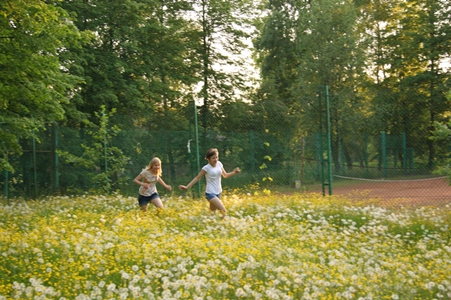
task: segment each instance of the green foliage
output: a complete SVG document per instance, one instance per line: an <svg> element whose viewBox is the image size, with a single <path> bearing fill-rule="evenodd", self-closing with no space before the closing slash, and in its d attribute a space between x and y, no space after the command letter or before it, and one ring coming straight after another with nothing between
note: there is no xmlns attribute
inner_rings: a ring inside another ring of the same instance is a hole
<svg viewBox="0 0 451 300"><path fill-rule="evenodd" d="M194 2L195 19L197 20L199 43L196 48L197 58L201 64L197 70L201 85L200 92L195 96L203 101L200 111L200 122L205 129L216 128L216 118L223 115L219 109L222 104L234 101L238 98L237 93L246 90L245 83L247 76L241 70L241 65L246 64L240 53L247 50L246 40L249 36L249 17L252 13L252 1L246 0L223 1L219 0L199 0ZM226 70L232 64L236 70L232 72Z"/></svg>
<svg viewBox="0 0 451 300"><path fill-rule="evenodd" d="M322 111L325 116L325 108L318 104L318 93L322 86L329 86L332 156L334 163L339 164L338 150L342 147L348 152L355 145L354 138L356 133L378 134L381 130L393 134L405 133L411 138L408 146L415 149L415 155L426 159L430 170L437 159L441 160L446 150L434 141L428 138L434 121L446 121L451 103L444 98L449 87L449 74L442 63L451 48L451 44L447 38L451 28L449 21L450 3L441 1L386 1L382 4L376 1L282 1L272 0L263 2L266 6L264 15L257 25L259 33L254 42L262 78L258 93L259 100L265 104L276 103L278 109L284 107L285 113L268 113L271 117L299 115L300 121L291 123L297 131L311 135L319 131ZM353 163L346 154L346 163Z"/></svg>
<svg viewBox="0 0 451 300"><path fill-rule="evenodd" d="M446 1L424 1L410 0L405 2L393 1L388 1L386 5L378 5L374 3L367 7L368 17L372 19L374 34L370 37L373 42L370 57L375 66L371 75L376 78L376 85L372 89L376 94L373 103L372 109L375 113L374 118L375 122L384 122L385 130L395 133L405 132L410 136L416 137L411 146L415 147L417 155L424 156L428 163L428 168L432 170L437 159L441 159L442 150L436 140L430 138L433 127L435 121L446 122L444 112L450 110L450 102L446 100L446 94L449 89L448 83L449 79L441 60L449 50L451 46L450 40L446 36L450 32L449 15L450 3ZM385 22L385 26L380 26L381 22Z"/></svg>
<svg viewBox="0 0 451 300"><path fill-rule="evenodd" d="M129 162L129 158L125 155L121 149L112 145L112 139L121 131L116 125L110 126L109 121L114 114L116 109L114 109L107 113L103 105L101 112L96 112L95 114L99 122L99 125L89 122L85 123L88 127L87 133L92 139L91 143L81 145L83 152L81 156L64 151L58 151L58 154L68 163L87 170L91 180L94 182L98 191L108 192L112 189L117 189L125 184L124 180L129 180L120 176L124 173L126 167Z"/></svg>
<svg viewBox="0 0 451 300"><path fill-rule="evenodd" d="M178 1L127 0L114 2L96 1L83 2L75 1L62 1L61 6L75 16L75 23L82 31L96 32L96 37L92 42L81 49L70 49L77 64L71 71L81 75L86 79L86 84L80 85L76 101L67 108L93 118L93 112L99 110L102 105L111 108L116 108L119 114L129 116L137 126L155 127L175 130L187 124L180 113L181 103L190 97L189 93L190 85L198 82L195 72L198 61L192 57L198 42L192 23L184 17L186 11L191 9L190 2ZM73 123L80 122L80 114L71 114L66 117Z"/></svg>
<svg viewBox="0 0 451 300"><path fill-rule="evenodd" d="M5 170L12 170L12 166L8 162L8 153L20 154L22 150L19 144L19 139L31 137L47 123L62 119L64 115L63 104L70 102L70 95L76 82L83 80L66 72L71 62L61 60L61 55L70 47L77 47L87 39L81 34L71 21L68 14L60 8L42 1L35 0L25 1L13 0L1 2L0 7L0 79L0 146L2 153L0 160L0 169Z"/></svg>
<svg viewBox="0 0 451 300"><path fill-rule="evenodd" d="M448 147L447 151L447 155L443 162L439 164L436 168L434 172L435 174L444 175L448 177L448 181L449 181L451 185L451 157L449 154L449 150L451 135L451 120L446 123L434 122L434 130L432 131L432 135L430 139L437 142L443 142ZM448 101L451 101L451 92L449 92L447 96Z"/></svg>
<svg viewBox="0 0 451 300"><path fill-rule="evenodd" d="M438 122L435 122L435 130L431 133L433 134L431 138L432 139L436 141L444 141L448 142L451 138L451 121L447 124L442 124ZM448 154L448 158L444 161L444 163L436 167L435 171L434 172L435 174L447 176L450 183L451 185L451 158Z"/></svg>
<svg viewBox="0 0 451 300"><path fill-rule="evenodd" d="M261 23L255 24L260 34L254 39L254 44L257 50L257 61L261 69L262 80L259 93L261 100L271 100L277 102L281 102L291 110L296 108L297 98L290 95L290 89L297 79L297 75L296 68L299 63L299 56L292 33L296 32L296 17L297 11L294 3L283 1L267 1L266 8L268 14L263 19Z"/></svg>
<svg viewBox="0 0 451 300"><path fill-rule="evenodd" d="M206 131L199 144L219 143L232 159L237 159L254 172L250 177L261 180L263 172L270 172L275 182L282 173L289 179L289 152L297 151L287 136L313 136L318 132L324 107L319 106L318 91L327 84L330 91L332 154L335 166L364 164L362 143L354 137L366 134L408 134L407 147L415 156L417 166L427 166L430 172L434 164L445 165L448 149L444 139L430 138L434 122L448 124L451 102L444 97L449 90L450 76L442 63L451 50L449 14L451 4L447 1L379 1L297 0L293 1L267 0L256 3L249 0L172 1L168 0L74 1L7 0L0 5L0 168L13 172L22 151L20 141L34 137L38 143L44 128L49 124L72 127L81 134L85 124L96 123L101 107L118 113L108 121L127 132L142 131L132 138L123 134L113 141L124 141L123 152L130 156L136 155L139 162L126 171L131 173L149 157L157 154L169 162L171 178L176 179L180 164L193 165L193 156L185 152L187 140L192 139L194 100L199 104L201 130ZM66 175L72 179L81 178L84 171L104 167L102 161L91 165L78 153L73 153L72 162L83 167L83 171L72 169ZM255 48L254 55L262 78L252 83L252 62L245 60L251 37ZM92 159L102 151L86 141L79 150ZM266 139L269 144L247 142L249 134L264 135L266 130L272 133ZM25 182L30 169L27 165L14 180ZM100 173L95 182L108 182L114 175ZM314 181L315 167L313 160L307 170ZM402 161L406 153L392 153L396 162ZM375 143L368 155L377 156L380 150ZM315 159L315 147L311 146L309 159ZM91 139L99 143L99 138L91 131ZM216 139L208 137L212 130Z"/></svg>

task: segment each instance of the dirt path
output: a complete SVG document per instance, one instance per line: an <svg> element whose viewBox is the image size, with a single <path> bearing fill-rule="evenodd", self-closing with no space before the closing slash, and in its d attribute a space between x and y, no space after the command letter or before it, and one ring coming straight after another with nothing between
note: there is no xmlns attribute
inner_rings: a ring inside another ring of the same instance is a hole
<svg viewBox="0 0 451 300"><path fill-rule="evenodd" d="M402 180L398 181L393 181L389 180L385 181L360 181L355 184L343 186L333 186L333 195L343 195L349 197L359 197L378 198L387 201L394 201L417 206L418 205L442 205L451 204L451 187L445 178L434 178L432 179Z"/></svg>

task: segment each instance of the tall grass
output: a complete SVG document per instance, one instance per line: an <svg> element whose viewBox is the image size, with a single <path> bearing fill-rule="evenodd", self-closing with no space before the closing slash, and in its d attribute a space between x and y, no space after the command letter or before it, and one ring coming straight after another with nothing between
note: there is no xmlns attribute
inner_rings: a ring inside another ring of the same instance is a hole
<svg viewBox="0 0 451 300"><path fill-rule="evenodd" d="M136 199L115 195L109 196L57 197L35 202L17 200L0 203L0 251L2 258L0 269L0 299L283 299L451 299L451 256L450 235L451 207L388 210L377 206L350 202L344 199L298 194L287 196L225 193L222 197L230 215L224 220L208 212L206 200L170 197L164 198L165 210L158 216L151 212L143 214L138 211Z"/></svg>

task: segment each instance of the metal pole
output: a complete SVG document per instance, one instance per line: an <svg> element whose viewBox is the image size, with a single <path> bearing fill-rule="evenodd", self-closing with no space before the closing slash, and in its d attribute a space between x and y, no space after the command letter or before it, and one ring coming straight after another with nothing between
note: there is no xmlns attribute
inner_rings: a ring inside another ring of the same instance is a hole
<svg viewBox="0 0 451 300"><path fill-rule="evenodd" d="M108 188L109 183L108 180L108 176L107 171L108 173L107 156L107 141L106 132L105 133L104 136L104 159L105 169L105 173L106 179L105 177L106 183L106 191L108 194L109 190L109 186ZM105 117L105 107L104 109L103 107L102 112L103 117ZM107 128L107 124L105 124L105 131L108 129ZM103 124L103 121L102 122Z"/></svg>
<svg viewBox="0 0 451 300"><path fill-rule="evenodd" d="M328 176L329 186L328 184L329 190L329 195L332 195L332 174L331 153L331 129L330 114L330 110L329 95L328 86L325 87L326 95L326 104L327 124L327 141L328 145L327 146L328 166Z"/></svg>
<svg viewBox="0 0 451 300"><path fill-rule="evenodd" d="M255 172L255 153L254 138L254 134L253 130L250 130L249 134L250 144L250 157L251 169L254 174Z"/></svg>
<svg viewBox="0 0 451 300"><path fill-rule="evenodd" d="M196 153L196 157L197 175L200 171L199 150L199 140L198 125L197 110L197 106L195 100L193 100L194 112L194 119L195 133ZM200 197L201 193L200 182L199 182L195 185L197 185L197 189L198 197Z"/></svg>
<svg viewBox="0 0 451 300"><path fill-rule="evenodd" d="M37 195L37 173L36 156L36 140L34 134L34 130L33 133L32 141L33 155L33 164L34 186L34 196L36 199Z"/></svg>
<svg viewBox="0 0 451 300"><path fill-rule="evenodd" d="M387 159L386 154L387 156L386 149L386 132L384 131L383 130L381 135L382 141L382 157L383 173L384 177L387 177Z"/></svg>
<svg viewBox="0 0 451 300"><path fill-rule="evenodd" d="M402 137L403 156L403 164L404 174L406 174L407 170L407 147L406 134L407 133L403 132Z"/></svg>
<svg viewBox="0 0 451 300"><path fill-rule="evenodd" d="M7 201L8 206L9 204L9 172L5 167L4 174L4 196ZM9 154L7 150L5 152L5 156L6 164L8 164L9 158ZM1 126L5 125L5 123L1 123Z"/></svg>
<svg viewBox="0 0 451 300"><path fill-rule="evenodd" d="M291 134L289 130L287 130L286 133L286 147L285 152L286 150L286 156L285 161L287 162L286 167L287 181L288 183L291 179L291 172L290 153L290 142Z"/></svg>
<svg viewBox="0 0 451 300"><path fill-rule="evenodd" d="M53 124L53 138L54 146L53 144L54 164L54 192L58 191L59 187L59 180L58 167L59 159L57 151L58 147L58 129L57 124L55 121Z"/></svg>
<svg viewBox="0 0 451 300"><path fill-rule="evenodd" d="M324 178L323 157L322 136L322 132L317 132L315 138L316 147L315 150L315 156L317 163L317 173L321 181L322 190L322 194L325 195L324 185Z"/></svg>
<svg viewBox="0 0 451 300"><path fill-rule="evenodd" d="M303 137L302 140L302 146L301 163L301 184L304 185L305 177L304 179L305 173L305 143L305 137Z"/></svg>
<svg viewBox="0 0 451 300"><path fill-rule="evenodd" d="M5 179L4 186L4 197L7 199L9 199L8 180L9 182L9 174L8 170L4 170L4 175ZM9 205L9 202L8 203Z"/></svg>
<svg viewBox="0 0 451 300"><path fill-rule="evenodd" d="M320 132L317 136L319 142L318 145L320 166L319 164L320 170L321 181L322 189L322 194L324 197L325 193L325 186L324 165L325 161L324 156L323 141L324 137L323 130L324 132L323 123L323 97L322 90L320 87L319 96L319 110L320 114L319 123Z"/></svg>
<svg viewBox="0 0 451 300"><path fill-rule="evenodd" d="M367 135L368 134L364 133L364 158L365 170L368 171L368 162L369 158L368 149L368 140Z"/></svg>

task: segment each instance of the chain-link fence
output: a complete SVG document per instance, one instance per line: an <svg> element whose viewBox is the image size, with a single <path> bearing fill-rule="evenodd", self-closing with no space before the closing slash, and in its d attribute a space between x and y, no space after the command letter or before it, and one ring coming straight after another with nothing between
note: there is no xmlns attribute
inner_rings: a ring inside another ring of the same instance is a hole
<svg viewBox="0 0 451 300"><path fill-rule="evenodd" d="M165 182L175 187L179 184L187 184L206 162L203 158L207 148L217 147L225 169L230 171L237 166L242 169L242 173L227 180L224 184L226 188L241 188L257 184L261 187L283 192L309 192L330 193L323 186L330 185L332 194L357 195L361 198L408 198L432 204L451 199L450 188L445 178L433 175L424 154L424 150L415 148L416 143L405 133L393 135L382 132L377 136L364 134L347 141L332 138L330 157L331 183L325 176L323 139L320 133L312 136L300 136L287 129L283 132L274 133L263 131L233 132L199 131L197 136L194 126L186 131L149 131L139 128L125 128L110 140L100 141L100 147L93 147L98 142L85 129L63 128L52 125L32 139L20 141L24 151L21 157L10 152L8 160L16 172L4 171L0 178L6 197L18 197L33 198L54 194L77 194L95 191L119 192L128 195L136 195L137 188L132 181L149 162L151 158L157 156L162 160L163 176ZM119 149L126 162L116 169L114 160L119 156L112 148ZM90 158L92 164L80 163L80 159L87 158L87 148L95 152ZM107 173L103 180L95 180L97 175ZM69 159L64 153L72 155Z"/></svg>

